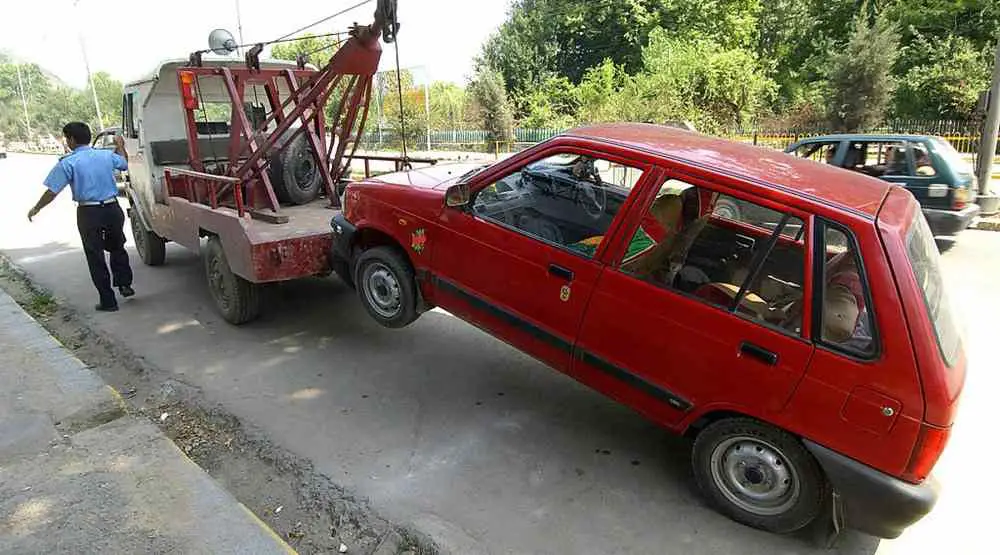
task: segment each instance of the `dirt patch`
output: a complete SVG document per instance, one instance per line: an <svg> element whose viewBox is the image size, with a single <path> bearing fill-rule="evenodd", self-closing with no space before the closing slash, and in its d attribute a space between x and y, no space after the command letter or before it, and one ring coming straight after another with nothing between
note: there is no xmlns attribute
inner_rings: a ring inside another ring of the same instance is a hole
<svg viewBox="0 0 1000 555"><path fill-rule="evenodd" d="M301 553L336 553L346 547L348 553L387 554L433 554L439 551L429 538L407 527L392 523L374 512L368 504L315 471L310 463L274 445L259 431L241 422L217 405L207 402L200 389L159 370L110 336L92 328L84 317L32 283L22 272L0 256L0 286L53 335L122 395L131 413L147 418L165 432L181 450Z"/></svg>

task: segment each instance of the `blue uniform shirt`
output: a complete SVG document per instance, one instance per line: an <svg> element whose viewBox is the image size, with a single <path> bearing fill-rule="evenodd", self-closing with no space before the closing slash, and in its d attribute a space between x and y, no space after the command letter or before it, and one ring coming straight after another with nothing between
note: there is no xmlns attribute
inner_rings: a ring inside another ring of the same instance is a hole
<svg viewBox="0 0 1000 555"><path fill-rule="evenodd" d="M79 146L71 153L60 158L45 180L44 185L56 195L69 185L72 189L73 200L77 202L100 202L117 197L117 187L114 170L127 170L127 162L124 157L112 151L95 149L89 146Z"/></svg>

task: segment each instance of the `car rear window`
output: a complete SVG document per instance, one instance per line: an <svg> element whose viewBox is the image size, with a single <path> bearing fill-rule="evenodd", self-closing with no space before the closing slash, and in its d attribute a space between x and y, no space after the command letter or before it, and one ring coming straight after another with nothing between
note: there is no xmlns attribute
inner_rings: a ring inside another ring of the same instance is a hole
<svg viewBox="0 0 1000 555"><path fill-rule="evenodd" d="M965 159L947 140L939 137L932 137L931 141L934 150L955 172L964 177L968 177L974 175L974 170L970 162Z"/></svg>
<svg viewBox="0 0 1000 555"><path fill-rule="evenodd" d="M956 362L961 346L961 337L955 322L953 311L947 295L939 264L940 255L927 221L921 212L917 212L912 223L907 240L907 249L911 267L917 283L922 290L927 314L934 327L937 342L946 365L951 366Z"/></svg>

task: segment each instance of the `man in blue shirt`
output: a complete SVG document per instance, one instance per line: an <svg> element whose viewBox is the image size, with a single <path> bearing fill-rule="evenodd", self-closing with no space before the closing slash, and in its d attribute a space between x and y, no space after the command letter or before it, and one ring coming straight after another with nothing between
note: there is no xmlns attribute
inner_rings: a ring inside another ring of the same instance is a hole
<svg viewBox="0 0 1000 555"><path fill-rule="evenodd" d="M100 303L95 307L100 311L113 312L119 309L112 285L116 286L123 297L135 295L132 286L133 276L125 246L124 214L117 200L117 187L114 170L128 170L127 153L121 136L115 136L115 152L91 148L91 130L84 122L70 122L62 130L70 153L62 156L43 182L47 189L28 214L29 222L69 184L74 201L78 204L77 221L91 277L99 293ZM109 253L111 271L109 275L105 251Z"/></svg>

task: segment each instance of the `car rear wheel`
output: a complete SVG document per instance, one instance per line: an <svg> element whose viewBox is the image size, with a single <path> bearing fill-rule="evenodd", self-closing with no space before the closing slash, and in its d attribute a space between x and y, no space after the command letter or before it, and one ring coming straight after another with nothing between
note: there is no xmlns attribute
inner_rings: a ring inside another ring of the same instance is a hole
<svg viewBox="0 0 1000 555"><path fill-rule="evenodd" d="M132 207L129 211L129 216L133 237L138 255L144 264L150 266L159 266L165 264L165 247L166 241L155 233L144 226L141 220L136 212L137 208Z"/></svg>
<svg viewBox="0 0 1000 555"><path fill-rule="evenodd" d="M256 319L260 313L261 303L260 285L248 281L233 273L230 267L221 242L217 236L209 237L205 250L204 257L206 276L211 294L220 313L227 322L236 325L240 325Z"/></svg>
<svg viewBox="0 0 1000 555"><path fill-rule="evenodd" d="M789 533L804 527L813 521L820 512L822 504L829 494L829 487L817 462L794 436L779 429L748 418L732 418L718 421L708 426L697 436L692 455L693 470L700 488L714 507L734 520L753 527L779 533Z"/></svg>
<svg viewBox="0 0 1000 555"><path fill-rule="evenodd" d="M370 315L383 326L390 328L401 328L411 323L418 317L417 306L416 285L413 271L408 261L394 248L383 246L366 250L359 255L355 267L355 283L360 299Z"/></svg>

